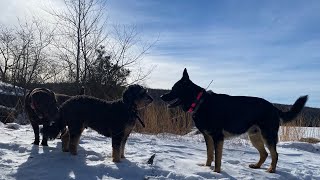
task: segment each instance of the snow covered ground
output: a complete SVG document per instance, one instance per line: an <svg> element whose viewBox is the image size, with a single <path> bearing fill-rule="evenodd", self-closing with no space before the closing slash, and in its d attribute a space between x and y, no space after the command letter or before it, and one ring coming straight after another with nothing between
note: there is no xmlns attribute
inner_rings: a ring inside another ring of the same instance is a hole
<svg viewBox="0 0 320 180"><path fill-rule="evenodd" d="M72 156L68 153L61 152L61 144L60 140L49 141L49 147L35 146L31 145L33 138L33 132L31 126L27 125L22 126L17 124L5 125L0 123L0 179L7 180L13 179L22 180L35 179L48 180L77 179L83 180L102 179L136 179L140 180L145 179L187 179L191 180L204 179L314 179L320 179L320 143L314 145L300 142L285 142L279 143L278 147L279 159L277 171L274 175L265 172L270 163L270 156L261 169L252 169L248 168L248 164L256 162L259 156L258 153L247 140L238 138L226 141L224 148L222 162L222 174L213 173L213 167L205 167L198 165L204 163L206 159L205 143L201 135L193 135L179 136L164 134L166 135L148 135L133 133L128 140L126 151L126 158L120 163L115 163L111 162L111 139L102 136L91 130L86 130L81 138L78 156ZM153 165L146 164L152 154L156 154Z"/></svg>
<svg viewBox="0 0 320 180"><path fill-rule="evenodd" d="M15 86L15 88L13 85L0 81L0 94L13 95L23 96L23 93L24 89L20 87Z"/></svg>

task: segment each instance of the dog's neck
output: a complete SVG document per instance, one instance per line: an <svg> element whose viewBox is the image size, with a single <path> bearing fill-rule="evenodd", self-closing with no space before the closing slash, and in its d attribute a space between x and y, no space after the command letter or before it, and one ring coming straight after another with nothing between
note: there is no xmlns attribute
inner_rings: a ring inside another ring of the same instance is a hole
<svg viewBox="0 0 320 180"><path fill-rule="evenodd" d="M189 113L193 113L196 112L200 105L203 101L203 97L205 96L203 96L206 91L205 89L201 88L201 89L198 93L195 100L193 102L190 107L188 111Z"/></svg>
<svg viewBox="0 0 320 180"><path fill-rule="evenodd" d="M138 111L137 106L134 102L130 102L130 103L122 101L124 105L128 108L128 111L132 114L137 114Z"/></svg>
<svg viewBox="0 0 320 180"><path fill-rule="evenodd" d="M131 116L136 119L138 119L142 126L145 127L145 124L144 123L138 114L138 110L140 109L138 109L136 104L134 103L127 103L123 102L127 107L129 111Z"/></svg>

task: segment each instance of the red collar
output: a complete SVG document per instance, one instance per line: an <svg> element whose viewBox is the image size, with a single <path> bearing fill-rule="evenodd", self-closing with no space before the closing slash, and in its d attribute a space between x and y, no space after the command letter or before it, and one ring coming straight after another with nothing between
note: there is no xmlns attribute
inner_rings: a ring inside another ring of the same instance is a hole
<svg viewBox="0 0 320 180"><path fill-rule="evenodd" d="M203 90L199 92L197 96L196 101L192 103L188 111L189 113L190 111L190 113L194 111L196 106L197 106L197 103L198 105L203 94L204 90Z"/></svg>

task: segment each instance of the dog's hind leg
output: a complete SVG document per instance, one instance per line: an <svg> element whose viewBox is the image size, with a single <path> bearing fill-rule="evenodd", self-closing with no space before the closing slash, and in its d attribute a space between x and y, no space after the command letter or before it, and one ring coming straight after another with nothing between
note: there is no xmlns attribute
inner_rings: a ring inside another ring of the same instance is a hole
<svg viewBox="0 0 320 180"><path fill-rule="evenodd" d="M221 140L214 140L214 144L215 156L215 163L214 172L220 173L221 171L221 161L222 157L223 145L224 141L223 139Z"/></svg>
<svg viewBox="0 0 320 180"><path fill-rule="evenodd" d="M62 151L65 152L69 152L70 135L69 131L66 127L66 129L61 136L62 146Z"/></svg>
<svg viewBox="0 0 320 180"><path fill-rule="evenodd" d="M213 146L213 140L211 136L205 133L203 133L204 138L206 143L207 155L207 160L205 164L205 166L211 166L212 161L214 160L213 156L214 152L213 148L214 144Z"/></svg>
<svg viewBox="0 0 320 180"><path fill-rule="evenodd" d="M38 145L39 145L40 140L39 133L39 127L38 123L35 122L30 120L31 121L31 125L33 129L35 138L34 142L31 144Z"/></svg>
<svg viewBox="0 0 320 180"><path fill-rule="evenodd" d="M252 127L248 132L248 134L249 138L252 143L252 144L258 151L260 155L260 157L259 161L255 164L250 164L249 167L252 168L256 169L261 167L261 166L265 161L268 155L268 154L265 149L264 144L264 142L261 133L260 129L257 127Z"/></svg>
<svg viewBox="0 0 320 180"><path fill-rule="evenodd" d="M121 158L125 158L124 151L125 153L125 147L127 139L129 137L129 133L128 135L127 134L121 142Z"/></svg>
<svg viewBox="0 0 320 180"><path fill-rule="evenodd" d="M119 133L121 134L117 133L116 135L112 136L112 161L115 162L120 162L121 158L121 145L124 140L125 136L124 138L124 132Z"/></svg>
<svg viewBox="0 0 320 180"><path fill-rule="evenodd" d="M47 137L43 137L41 144L43 146L48 146L48 138Z"/></svg>
<svg viewBox="0 0 320 180"><path fill-rule="evenodd" d="M69 145L69 150L72 155L77 155L77 149L80 139L81 133L83 132L84 128L82 128L81 127L80 132L74 133L73 131L72 133L70 129L69 132L70 136Z"/></svg>
<svg viewBox="0 0 320 180"><path fill-rule="evenodd" d="M43 146L48 146L48 138L46 134L44 132L43 134L41 144ZM43 125L43 128L46 128L44 127L48 125Z"/></svg>
<svg viewBox="0 0 320 180"><path fill-rule="evenodd" d="M272 159L270 167L267 170L267 172L271 173L275 173L276 169L276 167L278 159L278 154L276 150L276 143L270 143L272 144L267 144L267 146L270 152Z"/></svg>
<svg viewBox="0 0 320 180"><path fill-rule="evenodd" d="M264 138L265 142L266 145L270 152L271 158L272 159L270 167L267 170L267 172L271 173L275 173L278 159L278 154L276 149L276 145L278 141L278 137L279 123L280 122L279 118L277 114L272 114L272 117L268 119L268 124L265 125L265 127L260 127L262 136Z"/></svg>
<svg viewBox="0 0 320 180"><path fill-rule="evenodd" d="M276 148L276 146L278 139L277 131L268 131L268 134L264 135L264 137L266 141L266 145L270 152L272 160L271 163L270 167L267 170L267 172L271 173L275 173L276 169L276 167L278 159L278 154Z"/></svg>

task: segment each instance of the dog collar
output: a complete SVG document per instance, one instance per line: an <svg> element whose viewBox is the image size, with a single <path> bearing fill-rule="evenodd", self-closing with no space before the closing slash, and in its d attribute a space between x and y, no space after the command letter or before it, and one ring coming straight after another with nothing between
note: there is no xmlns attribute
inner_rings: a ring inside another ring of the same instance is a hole
<svg viewBox="0 0 320 180"><path fill-rule="evenodd" d="M145 125L141 118L137 115L136 116L143 127L144 129L145 127Z"/></svg>
<svg viewBox="0 0 320 180"><path fill-rule="evenodd" d="M203 94L204 90L203 90L199 92L195 101L195 102L192 103L190 108L189 108L188 112L192 113L195 109L196 107L200 102L200 100Z"/></svg>

